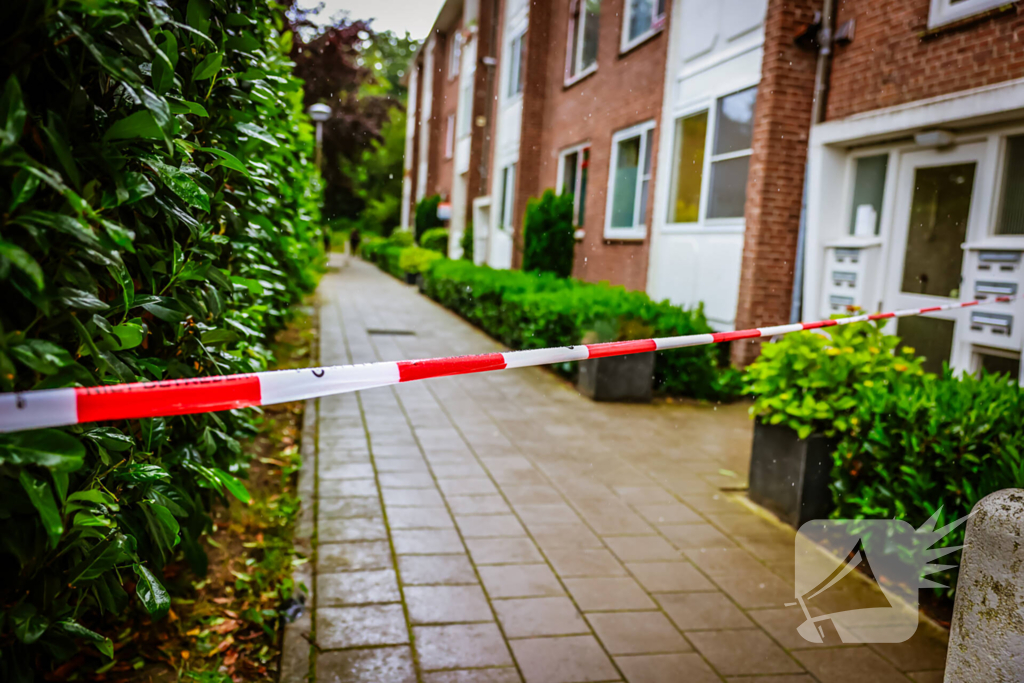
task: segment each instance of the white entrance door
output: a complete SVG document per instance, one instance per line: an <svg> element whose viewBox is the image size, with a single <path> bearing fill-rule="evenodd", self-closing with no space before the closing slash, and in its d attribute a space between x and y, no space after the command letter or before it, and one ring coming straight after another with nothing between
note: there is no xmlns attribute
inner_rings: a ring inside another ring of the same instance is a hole
<svg viewBox="0 0 1024 683"><path fill-rule="evenodd" d="M885 308L889 310L935 306L960 300L964 252L962 246L974 229L979 213L977 207L985 145L976 143L961 145L946 151L927 150L904 154L900 161L892 239L885 286ZM965 310L953 310L899 319L894 332L926 359L926 370L939 371L943 362L952 362L956 326L966 321Z"/></svg>

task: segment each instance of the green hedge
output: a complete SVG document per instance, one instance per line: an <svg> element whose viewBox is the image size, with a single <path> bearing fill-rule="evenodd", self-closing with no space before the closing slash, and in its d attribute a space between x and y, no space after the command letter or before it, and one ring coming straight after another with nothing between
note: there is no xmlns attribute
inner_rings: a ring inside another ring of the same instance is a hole
<svg viewBox="0 0 1024 683"><path fill-rule="evenodd" d="M446 257L448 253L449 235L447 228L431 228L422 234L419 241L420 246L426 249L432 250Z"/></svg>
<svg viewBox="0 0 1024 683"><path fill-rule="evenodd" d="M559 196L549 189L538 199L531 198L528 202L524 222L524 241L522 270L527 271L551 272L561 277L568 277L572 274L575 242L573 220L573 194L566 193Z"/></svg>
<svg viewBox="0 0 1024 683"><path fill-rule="evenodd" d="M948 368L939 376L921 371L922 358L871 322L826 329L826 333L797 333L763 347L762 357L748 369L748 387L756 396L752 414L768 422L790 426L802 437L814 432L829 433L840 439L834 458L832 487L836 519L903 519L917 528L941 507L940 525L966 515L983 496L1003 488L1024 488L1024 391L1005 375L955 376ZM957 546L963 542L963 526L940 544ZM952 596L956 573L939 574Z"/></svg>
<svg viewBox="0 0 1024 683"><path fill-rule="evenodd" d="M419 244L423 234L430 229L444 226L444 221L438 218L437 212L441 199L439 195L432 195L423 199L416 204L414 215L414 233L415 241Z"/></svg>
<svg viewBox="0 0 1024 683"><path fill-rule="evenodd" d="M266 337L283 322L289 305L314 286L323 242L318 223L319 180L312 163L313 131L303 114L301 83L291 76L290 35L282 35L277 5L251 1L115 0L75 3L58 0L26 0L5 13L3 61L7 75L0 106L0 298L0 390L9 391L194 377L263 370L269 358ZM254 432L251 411L137 420L0 436L0 681L30 681L86 644L111 657L111 641L96 633L100 613L118 615L138 605L158 619L168 612L169 597L160 580L163 565L182 552L197 573L205 573L206 559L199 538L211 525L207 512L214 496L232 493L243 499L246 466L238 441Z"/></svg>
<svg viewBox="0 0 1024 683"><path fill-rule="evenodd" d="M664 302L654 302L646 294L608 285L586 283L545 273L526 273L515 270L497 270L462 260L447 260L436 263L425 276L425 292L432 298L459 314L511 348L518 350L578 344L588 334L612 321L619 330L641 327L657 336L671 336L711 332L700 308L688 311ZM669 393L707 399L732 399L738 392L738 374L732 369L719 367L720 352L713 346L701 346L658 353L655 366L655 388ZM574 372L574 363L556 369L567 374Z"/></svg>
<svg viewBox="0 0 1024 683"><path fill-rule="evenodd" d="M412 234L407 231L395 231L390 238L373 238L365 240L360 250L362 256L367 260L378 265L382 269L397 278L404 280L406 273L420 273L426 271L434 262L446 258L435 250L412 246Z"/></svg>

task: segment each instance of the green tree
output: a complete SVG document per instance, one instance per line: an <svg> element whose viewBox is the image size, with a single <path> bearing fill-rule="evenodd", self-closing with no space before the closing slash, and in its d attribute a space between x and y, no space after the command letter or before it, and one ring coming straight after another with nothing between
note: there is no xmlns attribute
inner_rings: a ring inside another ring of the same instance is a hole
<svg viewBox="0 0 1024 683"><path fill-rule="evenodd" d="M388 120L382 125L380 138L371 142L356 159L350 161L342 158L341 163L342 173L348 178L354 195L362 202L364 207L361 220L357 224L359 228L388 236L400 220L406 116L402 109L394 107L390 110Z"/></svg>
<svg viewBox="0 0 1024 683"><path fill-rule="evenodd" d="M524 223L524 246L522 267L524 271L552 272L561 277L569 277L572 271L574 246L573 209L573 195L567 192L559 196L548 188L539 199L533 198L528 201Z"/></svg>

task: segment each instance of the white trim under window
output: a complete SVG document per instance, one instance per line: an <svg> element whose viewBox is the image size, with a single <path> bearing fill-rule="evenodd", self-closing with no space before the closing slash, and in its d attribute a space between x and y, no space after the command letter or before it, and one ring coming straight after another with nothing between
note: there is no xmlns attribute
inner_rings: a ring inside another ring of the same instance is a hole
<svg viewBox="0 0 1024 683"><path fill-rule="evenodd" d="M445 159L451 159L454 154L455 128L455 114L447 116L446 125L445 152Z"/></svg>
<svg viewBox="0 0 1024 683"><path fill-rule="evenodd" d="M569 85L596 71L599 40L600 12L600 0L572 0L568 31L566 55L565 85Z"/></svg>
<svg viewBox="0 0 1024 683"><path fill-rule="evenodd" d="M525 40L526 32L523 31L511 39L509 46L509 67L507 75L506 94L508 98L518 97L522 92L524 85L524 66L523 59L525 48Z"/></svg>
<svg viewBox="0 0 1024 683"><path fill-rule="evenodd" d="M612 137L604 233L605 239L620 240L644 239L646 235L647 211L653 167L653 133L656 123L652 120L615 133Z"/></svg>
<svg viewBox="0 0 1024 683"><path fill-rule="evenodd" d="M640 44L660 31L665 26L666 8L666 0L625 0L621 37L620 52L625 52Z"/></svg>
<svg viewBox="0 0 1024 683"><path fill-rule="evenodd" d="M952 23L960 20L1004 5L1011 4L1008 0L931 0L928 24L929 29Z"/></svg>
<svg viewBox="0 0 1024 683"><path fill-rule="evenodd" d="M448 53L448 76L450 81L459 75L461 60L462 40L462 36L461 32L455 32L451 36Z"/></svg>
<svg viewBox="0 0 1024 683"><path fill-rule="evenodd" d="M501 175L500 201L498 218L499 224L499 228L507 231L512 229L514 208L515 188L517 164L513 163L502 168Z"/></svg>
<svg viewBox="0 0 1024 683"><path fill-rule="evenodd" d="M574 198L573 207L573 224L577 227L583 227L585 220L586 194L589 170L590 143L586 142L560 151L556 189L558 193L571 192ZM570 171L571 166L571 175L566 176Z"/></svg>

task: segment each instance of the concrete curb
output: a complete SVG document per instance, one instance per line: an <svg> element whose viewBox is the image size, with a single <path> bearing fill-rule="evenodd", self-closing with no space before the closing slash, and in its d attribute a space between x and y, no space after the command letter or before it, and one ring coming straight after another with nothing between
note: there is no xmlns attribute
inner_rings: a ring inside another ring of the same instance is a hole
<svg viewBox="0 0 1024 683"><path fill-rule="evenodd" d="M955 601L945 673L944 683L1017 683L1024 680L1024 550L1024 489L1005 489L983 498L975 507L967 527Z"/></svg>

